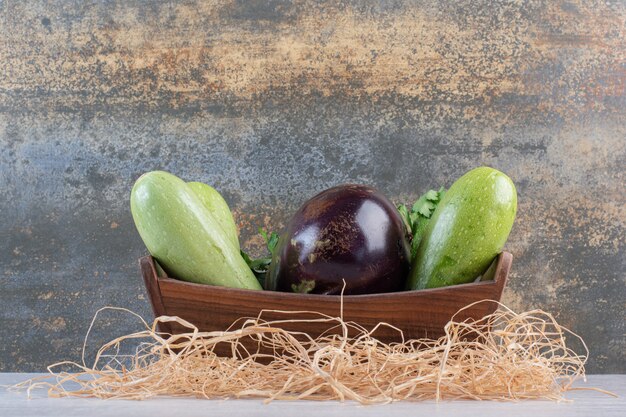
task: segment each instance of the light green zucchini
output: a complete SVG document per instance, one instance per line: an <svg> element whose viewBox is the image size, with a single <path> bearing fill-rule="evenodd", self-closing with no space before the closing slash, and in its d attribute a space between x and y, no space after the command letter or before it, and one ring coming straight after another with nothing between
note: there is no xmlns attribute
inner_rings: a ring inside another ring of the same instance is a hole
<svg viewBox="0 0 626 417"><path fill-rule="evenodd" d="M500 171L487 167L482 167L471 170L461 177L452 185L436 208L430 221L427 226L413 263L408 283L408 289L432 288L470 282L485 272L493 260L502 250L511 230L515 218L517 206L517 196L515 187L510 178Z"/></svg>
<svg viewBox="0 0 626 417"><path fill-rule="evenodd" d="M169 275L182 280L213 285L251 289L262 289L253 273L241 256L238 247L190 186L174 175L161 171L152 171L141 176L136 182L131 192L131 211L137 228L148 250Z"/></svg>
<svg viewBox="0 0 626 417"><path fill-rule="evenodd" d="M212 187L204 183L198 182L188 182L187 184L219 223L225 233L236 247L238 251L240 248L238 237L238 230L232 214L228 205L219 192Z"/></svg>

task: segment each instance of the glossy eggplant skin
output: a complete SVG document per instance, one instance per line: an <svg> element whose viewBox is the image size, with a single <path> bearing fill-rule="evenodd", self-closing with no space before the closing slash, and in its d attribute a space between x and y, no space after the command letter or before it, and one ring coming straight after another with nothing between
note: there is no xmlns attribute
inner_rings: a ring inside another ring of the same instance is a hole
<svg viewBox="0 0 626 417"><path fill-rule="evenodd" d="M345 279L344 295L380 293L403 290L410 268L410 251L405 226L395 206L381 193L367 185L345 184L324 191L304 203L291 219L277 246L267 275L265 288L269 290L318 294L341 294Z"/></svg>

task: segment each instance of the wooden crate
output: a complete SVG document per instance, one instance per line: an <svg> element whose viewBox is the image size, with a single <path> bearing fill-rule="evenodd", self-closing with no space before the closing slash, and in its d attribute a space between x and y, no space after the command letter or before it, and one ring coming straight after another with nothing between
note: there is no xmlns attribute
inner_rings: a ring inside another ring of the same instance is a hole
<svg viewBox="0 0 626 417"><path fill-rule="evenodd" d="M299 311L314 311L335 317L340 315L340 296L290 293L239 289L191 283L158 275L153 258L149 256L140 259L141 271L155 315L178 316L196 325L200 331L224 331L241 317L257 317L262 310ZM343 296L343 318L370 329L380 322L386 322L402 330L405 339L415 339L424 337L437 338L444 334L444 326L461 308L480 300L494 300L499 301L507 281L512 261L512 255L504 251L496 260L494 279L440 288L379 294ZM482 302L464 310L456 316L457 319L480 318L495 311L497 307L496 302ZM305 332L314 337L329 329L328 323L285 323L282 327L288 330ZM373 335L386 343L402 340L400 334L392 328L382 327ZM287 315L270 311L265 311L262 316L265 320L280 320L296 318L314 318L311 314L301 313ZM160 331L173 334L190 331L175 323L160 323Z"/></svg>

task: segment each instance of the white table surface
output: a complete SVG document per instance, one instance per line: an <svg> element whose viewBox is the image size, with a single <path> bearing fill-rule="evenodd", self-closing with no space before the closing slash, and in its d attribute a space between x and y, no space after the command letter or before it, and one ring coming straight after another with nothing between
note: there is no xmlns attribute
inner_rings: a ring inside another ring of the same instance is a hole
<svg viewBox="0 0 626 417"><path fill-rule="evenodd" d="M142 401L85 399L67 398L62 399L48 398L45 390L35 390L30 400L24 392L12 392L0 386L0 417L54 416L73 417L135 416L158 417L162 416L173 417L212 416L225 415L236 417L249 415L278 417L285 416L307 417L356 416L360 417L375 416L391 417L408 415L415 416L456 416L505 417L528 416L534 417L551 416L595 416L599 417L626 416L626 375L591 375L586 383L581 380L576 386L600 388L611 391L620 397L616 398L594 391L572 391L565 396L573 402L525 401L514 403L478 401L422 402L400 402L384 405L364 406L351 402L277 401L264 405L261 400L213 400L166 398L159 398ZM39 374L0 373L0 385L10 385L26 380Z"/></svg>

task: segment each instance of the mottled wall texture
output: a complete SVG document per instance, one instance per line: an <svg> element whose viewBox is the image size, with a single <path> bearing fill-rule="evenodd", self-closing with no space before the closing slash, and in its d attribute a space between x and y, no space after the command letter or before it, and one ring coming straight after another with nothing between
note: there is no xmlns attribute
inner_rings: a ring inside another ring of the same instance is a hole
<svg viewBox="0 0 626 417"><path fill-rule="evenodd" d="M260 254L262 243L254 231L260 226L279 230L302 201L327 187L348 181L374 185L396 202L410 202L427 189L447 185L470 168L484 164L503 170L518 184L519 212L507 248L516 257L504 301L514 309L542 308L556 314L560 322L583 336L591 351L588 372L626 373L625 343L626 121L626 5L619 1L450 1L360 0L335 1L239 0L210 1L84 0L34 1L0 0L0 371L35 371L62 359L78 359L84 334L96 309L110 305L127 307L150 319L151 314L136 260L146 252L129 215L129 192L135 179L144 171L164 168L188 180L202 180L217 187L231 204L240 227L242 245ZM93 336L93 345L138 328L138 321L129 315L105 313Z"/></svg>

